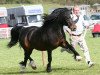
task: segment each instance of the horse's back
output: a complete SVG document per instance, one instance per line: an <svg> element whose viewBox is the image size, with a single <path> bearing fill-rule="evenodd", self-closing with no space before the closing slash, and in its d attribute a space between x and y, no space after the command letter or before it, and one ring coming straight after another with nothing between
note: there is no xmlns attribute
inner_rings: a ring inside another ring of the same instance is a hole
<svg viewBox="0 0 100 75"><path fill-rule="evenodd" d="M30 40L32 37L31 37L33 34L39 27L33 26L29 26L31 27L24 27L20 33L19 38L19 42L22 47L25 47L26 45L26 49L28 46L29 48Z"/></svg>
<svg viewBox="0 0 100 75"><path fill-rule="evenodd" d="M31 32L29 31L34 31L38 29L40 27L33 26L29 26L31 27L24 27L21 32L21 34L26 33L24 34Z"/></svg>

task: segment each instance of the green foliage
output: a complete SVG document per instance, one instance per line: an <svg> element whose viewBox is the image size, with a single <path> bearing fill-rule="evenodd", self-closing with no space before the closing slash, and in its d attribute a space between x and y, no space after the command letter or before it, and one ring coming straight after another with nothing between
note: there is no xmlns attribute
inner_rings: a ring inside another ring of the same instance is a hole
<svg viewBox="0 0 100 75"><path fill-rule="evenodd" d="M100 3L100 0L0 0L0 4L4 4L13 3L17 4L16 3L20 4L25 3L30 4L35 3L33 4L37 3L41 3L48 2L60 4L64 5L69 4L67 5L71 4L69 5L78 4L89 4Z"/></svg>

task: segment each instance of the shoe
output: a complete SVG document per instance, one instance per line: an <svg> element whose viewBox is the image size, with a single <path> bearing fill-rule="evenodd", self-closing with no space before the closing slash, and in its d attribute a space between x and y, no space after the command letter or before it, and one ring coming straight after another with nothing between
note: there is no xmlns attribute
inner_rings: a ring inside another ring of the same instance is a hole
<svg viewBox="0 0 100 75"><path fill-rule="evenodd" d="M65 48L61 48L61 52L64 52L65 51L71 54L72 54L74 53L70 50Z"/></svg>
<svg viewBox="0 0 100 75"><path fill-rule="evenodd" d="M94 66L94 62L88 61L88 66L90 67Z"/></svg>

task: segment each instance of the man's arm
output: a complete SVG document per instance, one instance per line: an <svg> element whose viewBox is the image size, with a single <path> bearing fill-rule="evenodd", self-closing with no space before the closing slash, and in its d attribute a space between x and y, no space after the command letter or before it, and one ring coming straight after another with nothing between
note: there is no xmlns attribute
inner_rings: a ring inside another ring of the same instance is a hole
<svg viewBox="0 0 100 75"><path fill-rule="evenodd" d="M70 36L71 34L71 30L66 26L63 27L64 31L64 32L68 32Z"/></svg>

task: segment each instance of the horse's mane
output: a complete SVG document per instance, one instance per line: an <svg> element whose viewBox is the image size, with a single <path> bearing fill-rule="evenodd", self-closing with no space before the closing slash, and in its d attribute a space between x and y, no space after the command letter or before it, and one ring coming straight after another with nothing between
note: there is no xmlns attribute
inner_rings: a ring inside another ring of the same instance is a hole
<svg viewBox="0 0 100 75"><path fill-rule="evenodd" d="M43 25L50 24L54 22L59 22L61 19L64 13L68 11L68 9L66 8L59 8L57 9L56 9L50 14L49 15L45 14L43 18L44 20L44 21Z"/></svg>

